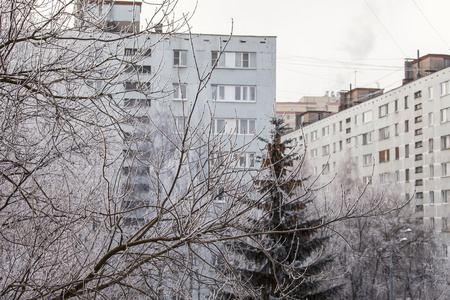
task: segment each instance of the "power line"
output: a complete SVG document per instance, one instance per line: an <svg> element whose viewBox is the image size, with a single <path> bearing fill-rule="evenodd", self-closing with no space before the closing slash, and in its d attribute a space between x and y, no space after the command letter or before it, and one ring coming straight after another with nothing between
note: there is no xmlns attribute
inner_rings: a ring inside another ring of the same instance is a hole
<svg viewBox="0 0 450 300"><path fill-rule="evenodd" d="M367 1L368 0L365 0L365 2L376 18L392 40L405 57L408 57L399 45L395 40L393 37L384 25L375 12L372 8Z"/></svg>
<svg viewBox="0 0 450 300"><path fill-rule="evenodd" d="M415 5L422 15L432 28L441 40L447 47L450 51L450 47L439 33L433 25L425 15L418 5L415 1L416 0L412 0L412 1Z"/></svg>

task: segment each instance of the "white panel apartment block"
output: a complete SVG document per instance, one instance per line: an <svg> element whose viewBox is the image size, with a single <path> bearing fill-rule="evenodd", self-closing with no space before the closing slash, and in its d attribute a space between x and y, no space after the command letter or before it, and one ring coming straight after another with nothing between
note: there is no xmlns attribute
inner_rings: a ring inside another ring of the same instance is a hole
<svg viewBox="0 0 450 300"><path fill-rule="evenodd" d="M283 139L292 138L296 140L301 152L306 151L307 162L313 172L320 173L324 168L325 178L332 178L339 162L350 157L357 162L359 175L366 183L372 174L373 184L382 184L386 182L393 184L401 190L402 195L414 197L412 202L416 207L416 212L423 213L424 223L435 222L435 227L446 244L450 245L450 232L446 224L449 217L450 183L450 69L446 68L390 91L373 99L338 113L286 135Z"/></svg>

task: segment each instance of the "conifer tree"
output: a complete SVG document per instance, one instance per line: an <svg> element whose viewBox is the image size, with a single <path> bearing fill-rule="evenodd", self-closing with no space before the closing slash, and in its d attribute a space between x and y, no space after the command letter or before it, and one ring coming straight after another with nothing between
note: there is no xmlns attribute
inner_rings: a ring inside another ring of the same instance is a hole
<svg viewBox="0 0 450 300"><path fill-rule="evenodd" d="M270 140L260 139L266 143L265 150L260 158L261 166L261 178L255 182L259 187L258 217L250 219L248 227L244 230L251 233L262 232L262 235L256 235L250 240L233 245L238 257L245 257L245 263L240 263L237 273L242 283L253 290L257 290L258 298L265 299L327 299L338 289L327 283L327 287L321 284L327 268L332 260L331 256L324 256L322 250L327 237L319 235L317 228L324 220L319 217L312 217L307 209L307 205L311 203L313 197L302 188L302 180L298 178L298 169L294 169L294 161L299 159L299 155L295 153L287 153L290 148L291 140L282 141L281 137L286 129L283 119L278 117L272 117L271 122L273 127ZM229 294L228 298L233 299L241 297Z"/></svg>

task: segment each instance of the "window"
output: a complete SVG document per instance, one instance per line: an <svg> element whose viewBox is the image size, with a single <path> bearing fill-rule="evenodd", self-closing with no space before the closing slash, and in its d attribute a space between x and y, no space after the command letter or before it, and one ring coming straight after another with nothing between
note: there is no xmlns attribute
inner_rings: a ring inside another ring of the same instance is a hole
<svg viewBox="0 0 450 300"><path fill-rule="evenodd" d="M429 202L430 204L434 204L435 203L434 196L434 191L430 191L429 194Z"/></svg>
<svg viewBox="0 0 450 300"><path fill-rule="evenodd" d="M240 52L236 52L235 55L235 67L238 68L255 68L256 66L256 53Z"/></svg>
<svg viewBox="0 0 450 300"><path fill-rule="evenodd" d="M414 99L417 99L421 97L421 90L414 93Z"/></svg>
<svg viewBox="0 0 450 300"><path fill-rule="evenodd" d="M255 101L256 99L256 87L252 86L236 86L235 89L235 100L251 101Z"/></svg>
<svg viewBox="0 0 450 300"><path fill-rule="evenodd" d="M354 117L354 124L357 125L358 121L358 117L356 114Z"/></svg>
<svg viewBox="0 0 450 300"><path fill-rule="evenodd" d="M399 134L399 125L397 122L395 125L395 136L398 136Z"/></svg>
<svg viewBox="0 0 450 300"><path fill-rule="evenodd" d="M435 222L434 217L430 217L430 225L431 229L435 230L433 229L435 229Z"/></svg>
<svg viewBox="0 0 450 300"><path fill-rule="evenodd" d="M333 123L333 133L336 133L337 129L336 131L336 123Z"/></svg>
<svg viewBox="0 0 450 300"><path fill-rule="evenodd" d="M423 172L423 167L421 166L417 166L419 167L415 167L415 173L418 174Z"/></svg>
<svg viewBox="0 0 450 300"><path fill-rule="evenodd" d="M368 185L372 183L372 177L370 176L364 176L363 179L363 183L364 185Z"/></svg>
<svg viewBox="0 0 450 300"><path fill-rule="evenodd" d="M399 147L395 147L395 160L398 160L400 156L400 152L399 154L400 150L399 152Z"/></svg>
<svg viewBox="0 0 450 300"><path fill-rule="evenodd" d="M419 103L414 105L414 110L417 111L422 109L422 103Z"/></svg>
<svg viewBox="0 0 450 300"><path fill-rule="evenodd" d="M322 136L328 136L329 134L329 126L325 126L327 127L323 127L322 130Z"/></svg>
<svg viewBox="0 0 450 300"><path fill-rule="evenodd" d="M423 186L423 179L418 179L416 180L415 181L415 186Z"/></svg>
<svg viewBox="0 0 450 300"><path fill-rule="evenodd" d="M444 123L450 121L450 108L446 108L441 110L440 111L440 119L441 123Z"/></svg>
<svg viewBox="0 0 450 300"><path fill-rule="evenodd" d="M225 57L226 57L225 53L222 53L222 55L219 54L221 54L220 52L216 51L213 51L211 56L212 62L211 60L211 65L217 67L225 67ZM220 58L219 57L220 55Z"/></svg>
<svg viewBox="0 0 450 300"><path fill-rule="evenodd" d="M428 126L433 126L433 112L429 112L431 113L428 113Z"/></svg>
<svg viewBox="0 0 450 300"><path fill-rule="evenodd" d="M409 157L409 145L405 145L405 158Z"/></svg>
<svg viewBox="0 0 450 300"><path fill-rule="evenodd" d="M185 128L184 126L188 124L185 124L186 120L186 118L182 117L176 117L175 119L175 123L177 131L178 132L183 132ZM214 119L213 122L214 124Z"/></svg>
<svg viewBox="0 0 450 300"><path fill-rule="evenodd" d="M186 86L185 84L173 84L173 88L174 90L173 95L173 99L178 100L183 100L187 99L186 92L187 87Z"/></svg>
<svg viewBox="0 0 450 300"><path fill-rule="evenodd" d="M398 112L398 100L397 98L394 102L394 106L395 112Z"/></svg>
<svg viewBox="0 0 450 300"><path fill-rule="evenodd" d="M415 132L415 136L417 136L422 135L423 131L422 128L418 128L420 129L416 129Z"/></svg>
<svg viewBox="0 0 450 300"><path fill-rule="evenodd" d="M409 105L408 107L408 96L405 96L404 99L404 108L407 109L408 109Z"/></svg>
<svg viewBox="0 0 450 300"><path fill-rule="evenodd" d="M354 139L355 142L355 146L358 146L358 136L355 136Z"/></svg>
<svg viewBox="0 0 450 300"><path fill-rule="evenodd" d="M432 137L430 140L429 138L429 152L433 152L434 148L434 141Z"/></svg>
<svg viewBox="0 0 450 300"><path fill-rule="evenodd" d="M418 148L422 148L423 146L423 142L422 141L418 141L416 142L415 143L415 148L417 149Z"/></svg>
<svg viewBox="0 0 450 300"><path fill-rule="evenodd" d="M350 144L351 142L351 138L347 138L346 140L346 144Z"/></svg>
<svg viewBox="0 0 450 300"><path fill-rule="evenodd" d="M445 135L447 136L442 136L441 139L441 150L443 150L450 149L450 135Z"/></svg>
<svg viewBox="0 0 450 300"><path fill-rule="evenodd" d="M405 133L409 132L409 120L405 120L405 128L404 126Z"/></svg>
<svg viewBox="0 0 450 300"><path fill-rule="evenodd" d="M123 99L124 107L129 107L146 106L151 106L151 100L149 99L143 99L129 98L125 98Z"/></svg>
<svg viewBox="0 0 450 300"><path fill-rule="evenodd" d="M370 144L372 141L372 132L369 132L362 135L362 144L365 145Z"/></svg>
<svg viewBox="0 0 450 300"><path fill-rule="evenodd" d="M441 164L442 172L442 176L446 176L450 175L450 162L446 162Z"/></svg>
<svg viewBox="0 0 450 300"><path fill-rule="evenodd" d="M448 219L447 217L443 217L442 220L442 231L448 231Z"/></svg>
<svg viewBox="0 0 450 300"><path fill-rule="evenodd" d="M417 192L416 195L416 199L423 199L423 192Z"/></svg>
<svg viewBox="0 0 450 300"><path fill-rule="evenodd" d="M216 100L237 101L256 101L256 86L233 86L215 85L211 85L212 99ZM289 118L289 115L286 116Z"/></svg>
<svg viewBox="0 0 450 300"><path fill-rule="evenodd" d="M417 118L416 116L414 120L416 124L419 123L423 122L422 121L422 116L417 116Z"/></svg>
<svg viewBox="0 0 450 300"><path fill-rule="evenodd" d="M138 68L138 70L139 72L144 73L151 73L151 66L149 65L144 65Z"/></svg>
<svg viewBox="0 0 450 300"><path fill-rule="evenodd" d="M388 104L384 104L386 105L379 106L379 118L381 118L387 115L388 113Z"/></svg>
<svg viewBox="0 0 450 300"><path fill-rule="evenodd" d="M416 154L415 157L415 161L418 161L423 160L423 154Z"/></svg>
<svg viewBox="0 0 450 300"><path fill-rule="evenodd" d="M450 195L450 190L442 190L441 193L442 204L443 202L444 204L448 203L448 202Z"/></svg>
<svg viewBox="0 0 450 300"><path fill-rule="evenodd" d="M333 153L336 153L336 143L333 143Z"/></svg>
<svg viewBox="0 0 450 300"><path fill-rule="evenodd" d="M316 158L318 156L318 152L317 148L313 149L311 151L311 158Z"/></svg>
<svg viewBox="0 0 450 300"><path fill-rule="evenodd" d="M380 183L387 183L389 181L389 177L390 173L382 173L378 176L380 176Z"/></svg>
<svg viewBox="0 0 450 300"><path fill-rule="evenodd" d="M187 64L187 50L174 50L174 66L186 66Z"/></svg>
<svg viewBox="0 0 450 300"><path fill-rule="evenodd" d="M434 165L433 164L429 166L429 177L434 177Z"/></svg>
<svg viewBox="0 0 450 300"><path fill-rule="evenodd" d="M448 90L448 81L446 82L442 82L440 85L440 96L443 96L447 94Z"/></svg>
<svg viewBox="0 0 450 300"><path fill-rule="evenodd" d="M125 89L127 91L135 91L147 89L150 89L151 85L150 82L142 82L128 81L124 83Z"/></svg>
<svg viewBox="0 0 450 300"><path fill-rule="evenodd" d="M316 130L312 132L311 133L311 141L314 141L318 139L317 130Z"/></svg>
<svg viewBox="0 0 450 300"><path fill-rule="evenodd" d="M379 129L379 140L383 140L389 138L389 127L386 127Z"/></svg>
<svg viewBox="0 0 450 300"><path fill-rule="evenodd" d="M389 160L389 149L381 151L379 153L379 163L381 163L388 162Z"/></svg>
<svg viewBox="0 0 450 300"><path fill-rule="evenodd" d="M371 122L372 120L372 111L367 111L363 113L362 116L362 122L364 123Z"/></svg>
<svg viewBox="0 0 450 300"><path fill-rule="evenodd" d="M428 87L428 99L431 100L433 99L433 87Z"/></svg>
<svg viewBox="0 0 450 300"><path fill-rule="evenodd" d="M241 155L240 155L238 164L240 168L254 168L255 166L255 153L245 153Z"/></svg>
<svg viewBox="0 0 450 300"><path fill-rule="evenodd" d="M256 127L255 126L255 120L247 119L239 119L241 120L237 120L238 133L241 134L254 134L255 132Z"/></svg>
<svg viewBox="0 0 450 300"><path fill-rule="evenodd" d="M125 56L132 56L136 55L137 51L137 49L135 48L125 48L124 53Z"/></svg>
<svg viewBox="0 0 450 300"><path fill-rule="evenodd" d="M322 149L322 156L329 155L329 147L330 149L329 145L325 145L327 146L323 146Z"/></svg>
<svg viewBox="0 0 450 300"><path fill-rule="evenodd" d="M365 166L372 165L373 163L373 161L372 154L365 154L367 155L363 155L363 166Z"/></svg>
<svg viewBox="0 0 450 300"><path fill-rule="evenodd" d="M211 123L211 130L213 134L217 134L222 133L225 128L226 121L223 119L213 119Z"/></svg>
<svg viewBox="0 0 450 300"><path fill-rule="evenodd" d="M339 151L342 151L343 149L343 142L341 141L339 141Z"/></svg>
<svg viewBox="0 0 450 300"><path fill-rule="evenodd" d="M400 173L397 169L395 172L395 181L398 182L400 181Z"/></svg>
<svg viewBox="0 0 450 300"><path fill-rule="evenodd" d="M347 134L351 132L351 128L346 128L346 134Z"/></svg>
<svg viewBox="0 0 450 300"><path fill-rule="evenodd" d="M339 131L341 132L343 130L342 121L340 121L339 124Z"/></svg>
<svg viewBox="0 0 450 300"><path fill-rule="evenodd" d="M322 170L323 174L326 174L330 172L330 167L328 163L323 165L322 166Z"/></svg>
<svg viewBox="0 0 450 300"><path fill-rule="evenodd" d="M409 180L409 169L405 169L405 181L408 182Z"/></svg>
<svg viewBox="0 0 450 300"><path fill-rule="evenodd" d="M347 118L346 121L347 124L351 122L351 118Z"/></svg>

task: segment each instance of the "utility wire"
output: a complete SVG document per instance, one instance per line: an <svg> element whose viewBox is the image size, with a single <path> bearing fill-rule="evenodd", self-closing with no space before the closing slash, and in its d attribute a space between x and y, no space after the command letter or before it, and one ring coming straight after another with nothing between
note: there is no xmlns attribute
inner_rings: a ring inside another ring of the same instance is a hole
<svg viewBox="0 0 450 300"><path fill-rule="evenodd" d="M368 0L365 0L365 2L374 15L377 19L381 25L384 29L395 44L402 53L406 59L407 55L405 53L387 29L381 21L375 12L372 8L367 1Z"/></svg>
<svg viewBox="0 0 450 300"><path fill-rule="evenodd" d="M422 15L424 17L431 27L435 32L441 40L447 47L450 51L450 47L439 33L430 21L425 15L418 5L415 1L416 0L412 0L412 1L415 5Z"/></svg>

